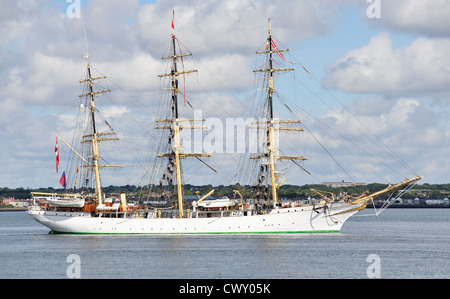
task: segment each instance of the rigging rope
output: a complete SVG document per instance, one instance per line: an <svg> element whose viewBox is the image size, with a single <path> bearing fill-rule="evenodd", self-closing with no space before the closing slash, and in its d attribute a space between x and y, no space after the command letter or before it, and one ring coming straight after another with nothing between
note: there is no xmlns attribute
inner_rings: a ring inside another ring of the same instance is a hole
<svg viewBox="0 0 450 299"><path fill-rule="evenodd" d="M401 176L403 176L400 173L384 162L376 157L356 143L351 140L328 125L326 123L315 117L303 109L298 107L302 114L304 119L308 119L305 114L309 115L313 120L327 128L329 131L333 132L348 142L353 146L358 149L367 154L376 160ZM389 182L367 163L359 157L353 152L341 143L335 140L336 143L345 150L356 159L363 164L375 174L379 176L382 179L389 183ZM310 122L319 129L325 134L331 138L333 137L326 131L328 130L322 129L319 125L312 123L312 121ZM288 100L292 105L297 106L294 102L289 101L288 99L284 98L287 102ZM308 133L312 134L312 132L308 129ZM297 117L293 112L292 114L297 118ZM280 97L281 102L283 100ZM307 126L304 124L305 128Z"/></svg>
<svg viewBox="0 0 450 299"><path fill-rule="evenodd" d="M374 133L354 114L352 113L350 109L343 104L335 95L318 80L315 76L308 72L313 80L317 83L342 107L357 121L359 125L360 125L375 138L374 139L364 132L361 128L350 122L347 123L357 130L367 138L379 148L387 154L393 158L403 167L407 169L410 173L414 174L415 172L409 167L405 161L404 161L391 149ZM304 84L296 78L294 79L310 92L323 103L329 107L332 111L338 115L343 119L346 120L347 118L343 116L340 112L335 109L328 103ZM392 170L399 173L391 167L387 166ZM382 148L380 145L381 143L383 146Z"/></svg>
<svg viewBox="0 0 450 299"><path fill-rule="evenodd" d="M292 55L290 59L294 60L296 62L292 62L284 58L284 57L280 52L276 52L280 57L287 62L293 64L297 64L301 66L309 75L311 80L312 77L315 82L319 84L338 104L351 114L358 123L374 137L374 139L364 132L357 126L349 122L349 124L361 133L366 137L379 148L399 163L403 167L413 174L415 173L407 164L404 160L403 160L396 154L377 136L373 132L355 115L327 88L313 75L305 68L301 62L300 62ZM325 104L344 120L346 119L343 115L333 108L325 101L315 93L310 90L305 84L301 83L298 79L294 77L295 81L299 82L301 84L309 91L321 101ZM394 170L392 167L388 166L392 170L398 173L398 171ZM279 49L273 44L276 51ZM387 166L385 163L382 164ZM383 145L383 147L379 145ZM273 42L273 36L272 39Z"/></svg>

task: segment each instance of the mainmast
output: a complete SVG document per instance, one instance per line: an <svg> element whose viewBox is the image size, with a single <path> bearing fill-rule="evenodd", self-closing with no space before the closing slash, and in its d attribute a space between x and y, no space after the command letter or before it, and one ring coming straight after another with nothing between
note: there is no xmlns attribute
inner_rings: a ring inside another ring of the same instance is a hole
<svg viewBox="0 0 450 299"><path fill-rule="evenodd" d="M84 167L90 167L93 169L95 177L95 184L96 196L98 204L102 204L102 199L103 197L101 185L100 173L99 169L102 167L124 167L120 165L100 165L98 161L102 158L99 153L99 142L103 141L114 140L119 140L117 137L99 138L100 136L117 135L113 132L109 133L98 133L95 118L95 113L96 109L95 102L95 96L102 93L109 92L109 89L95 92L93 88L93 82L100 79L105 79L105 76L100 77L92 78L91 72L90 57L87 51L85 56L87 63L87 77L85 80L81 80L80 83L89 82L89 93L79 95L79 97L89 97L89 107L86 107L91 110L91 116L92 134L84 135L81 143L92 143L92 157L93 165L81 165Z"/></svg>
<svg viewBox="0 0 450 299"><path fill-rule="evenodd" d="M294 68L273 68L273 53L285 52L290 50L281 50L277 49L272 38L271 20L269 17L269 30L267 42L268 46L266 51L256 52L258 54L268 54L268 68L255 70L253 72L263 72L268 73L269 78L268 83L268 98L267 102L268 106L268 110L267 121L263 122L258 122L255 124L263 126L258 126L255 128L266 130L266 139L265 143L267 147L261 156L255 156L250 158L255 159L261 159L260 174L258 180L258 188L261 189L264 182L268 177L264 174L269 172L272 192L272 198L274 207L278 201L277 190L281 184L276 181L278 177L275 167L275 160L285 159L290 160L296 163L295 160L308 160L304 157L292 156L277 156L276 153L278 150L275 138L279 130L292 131L303 131L303 129L297 128L279 127L279 124L300 123L300 121L284 121L274 118L273 107L274 81L274 76L275 72L294 70ZM268 196L267 186L263 198L267 200Z"/></svg>
<svg viewBox="0 0 450 299"><path fill-rule="evenodd" d="M170 153L158 155L158 157L168 157L168 164L166 169L167 173L164 173L163 178L160 183L162 186L162 181L166 180L170 187L173 182L172 177L173 171L175 168L176 178L176 192L178 208L179 211L178 218L184 218L183 184L182 180L181 165L180 158L191 157L200 157L205 156L209 157L212 155L206 154L198 154L194 153L188 154L182 153L182 147L180 135L180 131L183 129L203 129L203 126L191 126L179 125L183 122L204 121L206 119L180 119L178 112L178 95L179 91L178 82L178 76L196 72L198 70L179 71L177 66L178 58L181 58L192 55L191 53L185 54L178 54L176 46L178 40L175 35L174 27L172 22L173 33L172 34L172 56L163 57L162 59L171 59L172 61L171 72L169 73L159 75L159 77L170 76L171 87L169 88L171 91L171 114L170 119L160 120L157 122L164 122L168 124L160 127L156 127L156 129L169 129L169 136L168 140Z"/></svg>
<svg viewBox="0 0 450 299"><path fill-rule="evenodd" d="M274 90L273 75L275 71L273 68L273 62L272 41L271 18L270 20L270 17L268 21L269 23L269 34L268 38L269 56L269 93L268 97L269 111L269 119L273 121L273 92Z"/></svg>

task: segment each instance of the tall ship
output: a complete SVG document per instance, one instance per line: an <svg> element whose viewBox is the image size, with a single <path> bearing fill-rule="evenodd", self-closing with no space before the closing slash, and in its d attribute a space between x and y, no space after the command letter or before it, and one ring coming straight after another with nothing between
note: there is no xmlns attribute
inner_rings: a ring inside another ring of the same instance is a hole
<svg viewBox="0 0 450 299"><path fill-rule="evenodd" d="M258 233L314 233L339 232L346 220L359 211L365 209L368 203L379 197L405 189L422 178L416 175L397 184L390 184L380 191L358 195L338 194L314 190L319 200L308 202L287 202L280 199L279 192L281 172L277 170L277 163L281 160L290 161L301 168L300 163L309 159L302 156L280 155L276 136L286 131L302 132L300 120L280 120L274 116L273 98L275 90L274 75L278 72L289 71L293 68L275 68L273 62L277 56L285 59L281 53L289 50L278 50L272 38L270 18L266 49L256 53L267 57L265 68L253 70L266 76L263 118L251 124L252 129L258 130L263 138L259 153L249 158L258 163L254 192L250 198L245 198L237 189L229 197L210 199L214 191L201 195L197 193L197 199L187 203L184 190L182 163L183 159L197 159L206 164L203 159L212 155L203 153L184 153L181 139L181 130L204 130L204 119L184 118L179 115L179 98L182 93L179 87L179 78L197 70L185 70L183 60L192 54L182 53L174 29L172 34L170 55L162 58L171 62L170 71L159 76L168 79L168 116L159 120L156 129L166 131L165 152L158 153L157 157L165 166L158 184L152 185L155 196L153 203L130 203L124 193L116 198L107 198L102 188L101 175L104 168L118 167L122 165L103 165L100 148L104 142L113 142L120 139L106 121L108 131L101 131L96 116L96 97L110 90L95 90L93 83L106 77L92 77L90 57L86 53L87 68L86 79L79 82L87 85L87 92L79 96L86 101L82 107L86 120L79 123L84 126L75 142L84 146L81 152L59 137L82 165L76 168L76 177L80 171L80 182L93 181L93 188L76 188L66 193L33 193L34 203L29 207L28 214L54 233L81 234L217 234L228 233L235 234Z"/></svg>

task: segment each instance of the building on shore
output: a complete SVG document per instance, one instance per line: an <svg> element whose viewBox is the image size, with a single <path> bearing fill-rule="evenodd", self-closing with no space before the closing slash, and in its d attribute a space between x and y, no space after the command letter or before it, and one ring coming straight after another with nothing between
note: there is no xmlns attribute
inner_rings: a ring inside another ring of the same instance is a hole
<svg viewBox="0 0 450 299"><path fill-rule="evenodd" d="M343 180L340 182L324 182L320 183L320 185L324 185L331 188L348 187L360 186L364 186L368 184L364 183L362 183L346 182Z"/></svg>
<svg viewBox="0 0 450 299"><path fill-rule="evenodd" d="M2 200L1 204L4 205L9 205L18 208L23 208L28 207L29 203L29 201L27 200L18 200L13 197L9 198L6 198Z"/></svg>

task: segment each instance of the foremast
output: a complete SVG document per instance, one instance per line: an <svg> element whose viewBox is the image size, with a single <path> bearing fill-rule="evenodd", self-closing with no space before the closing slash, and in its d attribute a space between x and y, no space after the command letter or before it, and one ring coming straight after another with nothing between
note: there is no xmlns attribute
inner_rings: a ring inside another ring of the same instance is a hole
<svg viewBox="0 0 450 299"><path fill-rule="evenodd" d="M186 70L178 71L178 58L182 59L187 56L191 56L191 53L183 54L180 49L178 54L176 44L177 46L178 41L175 35L174 25L172 25L173 31L172 36L172 52L170 56L164 57L162 59L172 59L171 73L161 74L158 77L170 77L171 103L171 114L169 119L160 120L157 122L166 123L166 125L157 127L155 129L165 129L169 130L169 136L168 140L170 153L161 154L157 157L168 157L168 162L166 172L160 182L161 187L163 180L167 181L169 186L173 185L172 174L175 169L176 181L176 193L178 209L178 218L184 218L183 182L182 179L181 163L180 159L187 157L209 157L212 155L200 153L182 153L182 147L180 133L181 129L202 129L207 128L202 126L192 126L182 125L183 122L205 121L205 119L183 119L179 118L178 107L178 95L180 91L179 89L178 80L179 76L184 76L185 74L197 72L197 70Z"/></svg>
<svg viewBox="0 0 450 299"><path fill-rule="evenodd" d="M92 130L91 134L83 135L81 143L91 143L92 147L92 156L87 157L92 159L92 163L87 163L81 167L90 167L94 173L95 181L95 191L97 200L99 205L102 204L103 194L101 185L100 168L105 167L124 167L121 165L103 165L99 164L101 157L99 150L99 143L103 141L118 140L115 132L103 133L98 133L95 117L96 106L95 105L95 96L104 93L112 91L109 89L98 91L94 91L93 85L96 80L105 79L106 76L97 77L93 78L91 74L91 67L89 54L87 50L84 57L87 62L87 77L85 80L81 80L80 83L88 83L88 93L79 95L80 98L87 97L89 98L89 106L85 108L90 110L90 121L92 126ZM70 147L83 161L87 162L83 157Z"/></svg>
<svg viewBox="0 0 450 299"><path fill-rule="evenodd" d="M307 158L299 156L281 156L277 155L278 147L276 139L280 130L289 131L304 131L300 128L284 127L278 126L281 124L299 124L300 121L287 120L287 121L280 120L274 117L273 102L273 96L275 91L274 84L274 74L277 72L294 70L294 68L274 68L273 63L273 54L283 52L289 51L289 49L279 50L275 45L272 39L271 19L269 17L269 28L266 51L260 51L255 53L268 55L268 68L264 69L257 69L253 72L263 72L268 74L268 88L265 89L268 93L267 103L268 107L267 115L266 117L267 121L262 121L254 123L258 126L252 128L266 130L266 139L265 143L266 147L262 155L250 157L253 159L261 159L260 175L259 175L257 184L258 190L258 199L268 200L268 193L267 182L266 184L263 196L260 195L265 180L267 179L264 173L269 173L272 192L272 198L274 207L278 201L277 190L281 184L276 182L278 177L275 165L275 160L282 160L280 159L290 160L298 165L298 163L294 160L307 160Z"/></svg>

